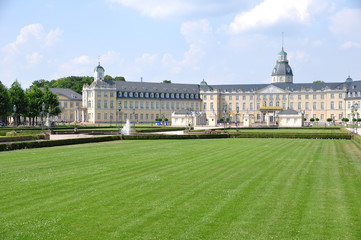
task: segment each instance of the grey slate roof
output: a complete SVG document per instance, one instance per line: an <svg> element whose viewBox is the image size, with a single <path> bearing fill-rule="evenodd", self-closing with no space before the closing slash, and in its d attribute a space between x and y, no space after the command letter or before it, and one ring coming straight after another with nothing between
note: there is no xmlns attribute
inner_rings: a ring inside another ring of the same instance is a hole
<svg viewBox="0 0 361 240"><path fill-rule="evenodd" d="M279 114L284 115L293 115L298 114L300 113L296 111L291 109L286 109L288 110L285 110L281 112L277 113Z"/></svg>
<svg viewBox="0 0 361 240"><path fill-rule="evenodd" d="M67 88L49 88L50 91L58 95L62 95L70 99L75 100L82 100L82 95L76 92L71 89Z"/></svg>
<svg viewBox="0 0 361 240"><path fill-rule="evenodd" d="M291 68L288 63L288 61L283 61L281 62L277 62L275 67L274 68L272 72L272 76L277 76L282 75L293 76L293 73Z"/></svg>
<svg viewBox="0 0 361 240"><path fill-rule="evenodd" d="M114 85L118 91L137 91L141 92L166 93L191 93L195 94L199 93L200 87L198 84L184 84L168 83L164 83L142 82L133 82L113 81L104 81L107 82L110 86Z"/></svg>
<svg viewBox="0 0 361 240"><path fill-rule="evenodd" d="M352 82L343 82L321 83L283 83L261 84L246 84L224 85L204 85L200 86L201 90L206 91L210 90L211 91L217 89L230 92L234 90L251 91L258 91L268 86L273 85L277 87L286 91L294 91L307 90L311 90L311 89L315 91L320 90L326 90L327 88L333 90L342 90L345 85L348 91L361 91L361 81L354 81Z"/></svg>

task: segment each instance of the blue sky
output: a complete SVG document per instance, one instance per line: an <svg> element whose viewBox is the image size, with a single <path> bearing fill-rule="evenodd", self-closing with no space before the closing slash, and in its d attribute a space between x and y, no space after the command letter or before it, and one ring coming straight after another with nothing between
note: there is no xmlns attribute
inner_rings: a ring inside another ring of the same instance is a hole
<svg viewBox="0 0 361 240"><path fill-rule="evenodd" d="M295 83L316 81L337 82L344 81L349 74L355 80L361 80L361 0L177 0L61 0L31 0L0 0L0 81L8 87L17 79L25 89L35 80L43 79L50 80L73 75L78 76L91 76L99 58L107 74L113 76L123 76L129 81L137 81L160 82L167 79L175 83L200 83L203 78L210 84L270 83L272 71L282 44L282 32L284 32L284 46L289 58L289 62L293 70Z"/></svg>

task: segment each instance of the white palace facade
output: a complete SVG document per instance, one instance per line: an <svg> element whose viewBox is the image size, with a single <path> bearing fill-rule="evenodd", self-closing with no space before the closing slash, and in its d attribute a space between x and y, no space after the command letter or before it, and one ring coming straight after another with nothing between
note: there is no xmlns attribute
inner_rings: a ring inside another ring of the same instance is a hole
<svg viewBox="0 0 361 240"><path fill-rule="evenodd" d="M109 81L104 80L104 68L99 64L94 70L94 82L90 85L83 85L82 104L80 121L92 123L114 123L128 119L133 122L146 123L152 123L157 118L166 118L171 121L172 113L183 112L192 112L198 115L206 116L207 120L206 124L215 125L217 120L221 118L228 118L232 121L242 122L246 115L254 116L254 122L264 122L266 114L271 117L270 121L275 121L277 114L287 110L294 110L303 114L306 119L318 118L320 122L325 122L328 117L337 122L345 118L352 119L351 106L357 102L360 107L361 95L361 81L353 81L349 76L346 81L326 83L294 83L292 70L288 62L287 54L282 48L272 72L272 82L268 84L209 85L204 80L199 84L186 84L139 82Z"/></svg>

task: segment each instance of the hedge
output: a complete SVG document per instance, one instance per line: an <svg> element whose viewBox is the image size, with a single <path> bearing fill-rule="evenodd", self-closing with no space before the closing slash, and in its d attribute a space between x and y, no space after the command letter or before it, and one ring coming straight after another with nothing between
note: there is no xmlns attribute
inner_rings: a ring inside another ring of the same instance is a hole
<svg viewBox="0 0 361 240"><path fill-rule="evenodd" d="M5 151L21 149L34 148L48 147L57 146L68 145L77 144L90 143L99 142L110 141L119 140L121 136L106 136L104 137L83 138L69 139L54 140L44 141L20 142L17 142L0 144L0 151Z"/></svg>
<svg viewBox="0 0 361 240"><path fill-rule="evenodd" d="M36 134L38 135L30 135L12 136L0 137L0 142L7 142L22 141L37 140L42 139L46 139L46 135L40 134Z"/></svg>

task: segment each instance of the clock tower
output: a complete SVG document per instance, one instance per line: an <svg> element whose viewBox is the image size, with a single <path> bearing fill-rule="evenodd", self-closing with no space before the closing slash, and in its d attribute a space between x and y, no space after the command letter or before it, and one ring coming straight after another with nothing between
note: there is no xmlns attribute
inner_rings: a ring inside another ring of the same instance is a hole
<svg viewBox="0 0 361 240"><path fill-rule="evenodd" d="M272 83L293 83L293 73L291 68L288 63L287 55L282 46L282 50L278 55L278 59L272 73Z"/></svg>

